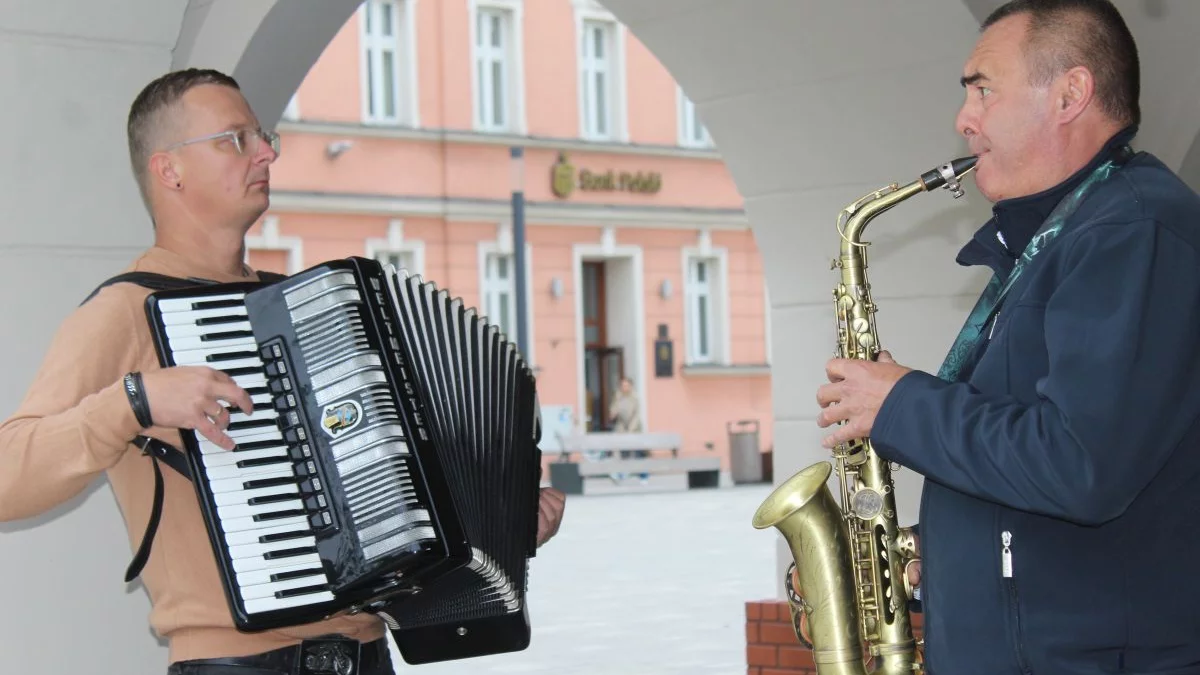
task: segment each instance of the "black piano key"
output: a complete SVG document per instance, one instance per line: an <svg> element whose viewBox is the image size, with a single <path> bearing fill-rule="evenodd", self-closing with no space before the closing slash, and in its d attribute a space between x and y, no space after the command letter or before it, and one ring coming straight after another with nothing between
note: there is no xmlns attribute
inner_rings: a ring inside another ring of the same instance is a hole
<svg viewBox="0 0 1200 675"><path fill-rule="evenodd" d="M286 518L291 518L308 515L306 511L298 509L289 510L262 514L255 514L252 518L254 522L264 522Z"/></svg>
<svg viewBox="0 0 1200 675"><path fill-rule="evenodd" d="M192 310L197 311L207 309L213 309L233 307L241 307L245 305L245 301L241 299L225 299L221 300L208 300L192 302Z"/></svg>
<svg viewBox="0 0 1200 675"><path fill-rule="evenodd" d="M320 584L310 586L288 589L275 592L275 597L280 599L302 595L307 595L324 591L329 589L329 584Z"/></svg>
<svg viewBox="0 0 1200 675"><path fill-rule="evenodd" d="M218 363L222 361L226 361L253 358L258 358L257 352L253 351L241 351L239 352L226 352L210 354L206 356L206 361L210 363Z"/></svg>
<svg viewBox="0 0 1200 675"><path fill-rule="evenodd" d="M281 441L277 440L264 440L240 443L235 446L234 452L243 451L248 451L276 447L281 445Z"/></svg>
<svg viewBox="0 0 1200 675"><path fill-rule="evenodd" d="M278 457L269 457L244 460L240 460L237 464L237 468L244 468L261 466L280 463L290 463L291 461L287 456L280 456Z"/></svg>
<svg viewBox="0 0 1200 675"><path fill-rule="evenodd" d="M227 316L204 317L196 319L195 325L199 326L208 325L217 325L227 323L246 322L246 315L229 315Z"/></svg>
<svg viewBox="0 0 1200 675"><path fill-rule="evenodd" d="M261 374L261 369L254 367L224 368L215 367L216 369L232 377L243 375Z"/></svg>
<svg viewBox="0 0 1200 675"><path fill-rule="evenodd" d="M319 552L316 546L306 546L304 547L299 547L266 552L262 557L267 560L273 560L299 556Z"/></svg>
<svg viewBox="0 0 1200 675"><path fill-rule="evenodd" d="M247 502L248 505L256 505L280 502L283 501L291 501L296 499L297 495L293 493L287 493L283 494L277 494L250 498Z"/></svg>
<svg viewBox="0 0 1200 675"><path fill-rule="evenodd" d="M296 484L299 479L295 477L284 477L280 478L257 479L243 482L243 488L247 490L259 488Z"/></svg>
<svg viewBox="0 0 1200 675"><path fill-rule="evenodd" d="M250 337L254 337L253 331L245 330L240 331L233 331L219 332L202 335L201 342Z"/></svg>
<svg viewBox="0 0 1200 675"><path fill-rule="evenodd" d="M285 581L290 579L306 577L324 573L323 568L310 568L272 574L270 577L271 582Z"/></svg>
<svg viewBox="0 0 1200 675"><path fill-rule="evenodd" d="M228 425L227 430L234 431L262 427L277 427L276 419L272 418L265 419L247 420L232 422Z"/></svg>
<svg viewBox="0 0 1200 675"><path fill-rule="evenodd" d="M306 529L296 530L296 531L263 535L259 537L259 543L268 543L306 537L314 534L312 530Z"/></svg>

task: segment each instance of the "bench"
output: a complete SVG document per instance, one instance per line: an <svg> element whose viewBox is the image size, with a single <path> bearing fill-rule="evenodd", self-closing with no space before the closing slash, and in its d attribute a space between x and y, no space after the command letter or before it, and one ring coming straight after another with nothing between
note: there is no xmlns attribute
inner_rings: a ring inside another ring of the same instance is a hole
<svg viewBox="0 0 1200 675"><path fill-rule="evenodd" d="M559 448L547 451L546 454L560 453L558 460L549 464L551 486L567 494L583 494L583 479L587 477L599 477L617 474L650 474L687 473L689 488L716 488L719 484L720 459L716 457L679 457L678 452L682 445L682 436L676 433L587 432L559 436ZM620 451L648 450L652 456L644 458L620 458ZM593 459L586 457L590 452L612 452L613 458ZM654 457L653 452L669 451L668 457ZM572 461L571 454L579 453L579 460Z"/></svg>

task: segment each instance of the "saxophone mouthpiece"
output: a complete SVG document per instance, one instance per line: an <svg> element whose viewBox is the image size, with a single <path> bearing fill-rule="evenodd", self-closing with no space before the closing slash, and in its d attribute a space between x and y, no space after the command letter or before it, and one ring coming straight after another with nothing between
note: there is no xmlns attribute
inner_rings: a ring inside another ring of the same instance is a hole
<svg viewBox="0 0 1200 675"><path fill-rule="evenodd" d="M968 156L952 160L922 175L921 180L928 192L940 187L950 190L956 199L964 195L961 185L961 180L968 172L974 168L978 160L978 156Z"/></svg>

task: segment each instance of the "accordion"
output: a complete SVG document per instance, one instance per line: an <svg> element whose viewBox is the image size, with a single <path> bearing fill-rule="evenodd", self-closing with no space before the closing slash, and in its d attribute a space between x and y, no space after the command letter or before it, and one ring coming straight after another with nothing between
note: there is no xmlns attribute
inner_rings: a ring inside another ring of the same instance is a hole
<svg viewBox="0 0 1200 675"><path fill-rule="evenodd" d="M192 430L182 430L187 459L236 628L246 632L302 624L345 613L374 612L385 622L406 662L414 664L523 650L531 638L526 600L528 560L535 554L541 456L538 447L541 431L534 375L516 348L494 324L435 284L371 260L355 257L327 262L271 284L219 284L154 292L147 299L146 310L162 366L202 365L226 372L251 395L255 407L251 415L233 408L227 432L238 445L227 452Z"/></svg>

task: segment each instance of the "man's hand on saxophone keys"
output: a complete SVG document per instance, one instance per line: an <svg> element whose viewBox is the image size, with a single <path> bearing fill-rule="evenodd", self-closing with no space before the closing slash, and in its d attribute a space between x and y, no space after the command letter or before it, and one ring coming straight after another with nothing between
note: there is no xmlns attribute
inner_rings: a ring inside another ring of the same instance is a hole
<svg viewBox="0 0 1200 675"><path fill-rule="evenodd" d="M898 380L913 369L896 364L887 351L882 351L875 362L858 359L832 359L827 363L826 372L830 383L821 386L817 393L817 400L822 409L817 418L817 425L823 428L845 422L823 439L822 446L831 449L844 442L869 436L877 414L887 396Z"/></svg>

